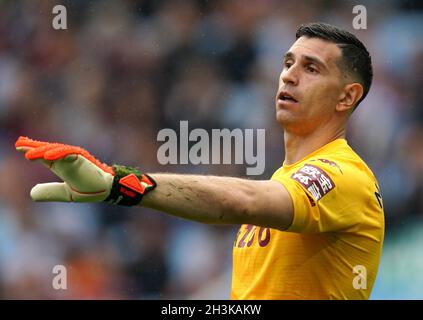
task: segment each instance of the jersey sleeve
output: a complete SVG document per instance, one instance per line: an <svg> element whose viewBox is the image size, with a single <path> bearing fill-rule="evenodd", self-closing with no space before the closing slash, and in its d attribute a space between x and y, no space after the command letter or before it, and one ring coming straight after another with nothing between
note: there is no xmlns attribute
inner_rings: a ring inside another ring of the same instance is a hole
<svg viewBox="0 0 423 320"><path fill-rule="evenodd" d="M288 191L292 199L294 208L294 215L292 224L286 231L302 233L319 233L346 230L353 227L361 221L361 209L363 205L363 193L360 189L362 183L360 175L356 175L350 170L344 167L342 168L333 162L327 161L310 160L297 169L287 174L275 176L271 178L283 184Z"/></svg>

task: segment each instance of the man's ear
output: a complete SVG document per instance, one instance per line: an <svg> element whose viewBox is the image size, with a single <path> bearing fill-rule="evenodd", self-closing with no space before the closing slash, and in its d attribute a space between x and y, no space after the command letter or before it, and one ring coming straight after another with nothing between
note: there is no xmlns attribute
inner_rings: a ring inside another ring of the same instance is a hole
<svg viewBox="0 0 423 320"><path fill-rule="evenodd" d="M364 90L362 85L359 83L354 83L346 84L339 98L338 103L336 107L336 110L341 112L344 111L350 110L352 111L359 100L360 100L363 95Z"/></svg>

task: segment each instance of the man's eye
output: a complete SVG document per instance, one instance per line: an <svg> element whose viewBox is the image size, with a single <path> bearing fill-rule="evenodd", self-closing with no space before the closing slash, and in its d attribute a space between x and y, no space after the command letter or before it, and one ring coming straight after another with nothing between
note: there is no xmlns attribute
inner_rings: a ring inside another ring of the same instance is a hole
<svg viewBox="0 0 423 320"><path fill-rule="evenodd" d="M288 61L284 62L284 67L287 68L291 67L292 66L292 62Z"/></svg>
<svg viewBox="0 0 423 320"><path fill-rule="evenodd" d="M312 73L316 73L319 71L317 69L311 66L306 66L307 71L311 72Z"/></svg>

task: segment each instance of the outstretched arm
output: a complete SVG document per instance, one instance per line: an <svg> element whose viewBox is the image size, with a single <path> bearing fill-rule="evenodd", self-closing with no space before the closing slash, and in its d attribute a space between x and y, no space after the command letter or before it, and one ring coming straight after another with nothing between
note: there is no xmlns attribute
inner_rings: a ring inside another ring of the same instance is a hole
<svg viewBox="0 0 423 320"><path fill-rule="evenodd" d="M142 206L148 207L187 219L205 223L224 224L250 224L284 230L291 225L293 214L293 207L290 195L282 185L275 181L259 181L228 177L170 174L153 174L149 175L157 182L157 188L145 195L141 203Z"/></svg>
<svg viewBox="0 0 423 320"><path fill-rule="evenodd" d="M284 186L274 181L259 181L227 177L172 174L144 174L133 168L117 165L109 166L99 161L82 148L58 143L41 142L20 136L15 145L18 151L24 152L27 159L33 161L40 161L64 181L38 184L31 189L31 196L34 201L95 202L105 201L110 203L129 206L138 204L155 209L183 218L205 223L226 224L250 224L284 230L291 225L293 217L293 206L291 198Z"/></svg>

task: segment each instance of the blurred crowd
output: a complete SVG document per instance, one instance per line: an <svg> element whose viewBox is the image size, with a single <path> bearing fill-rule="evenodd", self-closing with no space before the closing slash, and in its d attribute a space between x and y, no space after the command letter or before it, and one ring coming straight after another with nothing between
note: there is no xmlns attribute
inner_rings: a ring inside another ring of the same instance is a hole
<svg viewBox="0 0 423 320"><path fill-rule="evenodd" d="M9 1L2 0L0 7L0 298L7 299L229 299L232 246L238 226L209 226L183 220L143 208L128 208L99 204L32 203L28 192L35 183L59 180L40 164L30 163L14 150L14 142L20 134L39 140L55 141L83 146L104 162L137 166L146 172L171 172L245 176L245 167L241 165L160 165L157 160L157 133L164 128L179 130L179 121L188 120L190 128L266 128L266 169L263 175L248 177L252 179L268 179L284 159L282 131L275 119L274 102L283 54L295 40L295 30L302 23L314 21L328 22L351 30L366 44L372 54L375 74L373 86L368 96L354 113L348 133L349 142L369 165L379 180L384 200L388 237L412 218L423 217L423 98L419 93L423 78L423 44L419 39L423 30L423 10L417 1L361 1L367 8L367 30L352 30L352 1L215 0L152 1L142 0L108 1L65 0ZM58 3L67 8L67 30L54 30L52 9ZM67 272L67 290L55 290L52 285L54 265L65 265Z"/></svg>

